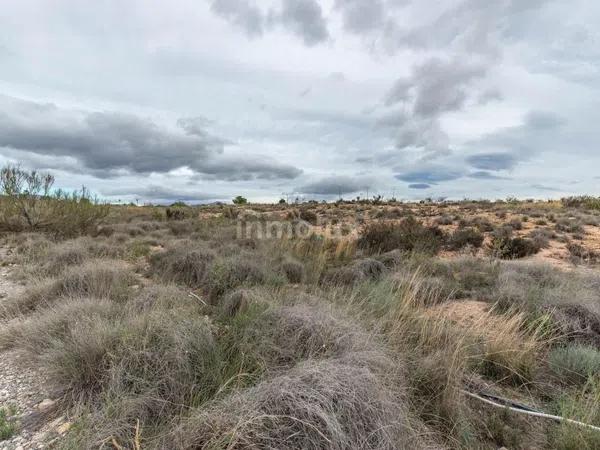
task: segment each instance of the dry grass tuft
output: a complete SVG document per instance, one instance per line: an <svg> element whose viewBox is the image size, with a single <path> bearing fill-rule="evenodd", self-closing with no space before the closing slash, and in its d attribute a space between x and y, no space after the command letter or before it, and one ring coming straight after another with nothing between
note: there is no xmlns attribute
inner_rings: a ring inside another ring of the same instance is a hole
<svg viewBox="0 0 600 450"><path fill-rule="evenodd" d="M403 392L386 387L371 369L354 361L338 360L308 361L286 373L264 381L254 387L225 398L206 409L196 411L177 428L169 439L177 448L218 448L241 449L251 448L306 449L345 449L352 448L373 449L424 448L423 441L418 434L406 408Z"/></svg>
<svg viewBox="0 0 600 450"><path fill-rule="evenodd" d="M164 281L182 283L193 288L200 287L205 280L211 264L217 254L212 250L197 246L190 242L182 242L164 251L153 254L150 258L150 272Z"/></svg>
<svg viewBox="0 0 600 450"><path fill-rule="evenodd" d="M45 307L51 304L59 297L85 297L108 298L119 301L124 300L129 293L129 288L135 281L135 277L125 264L119 261L99 259L86 261L83 265L69 267L59 276L55 278L44 279L28 289L22 296L8 298L1 303L0 317L9 318Z"/></svg>

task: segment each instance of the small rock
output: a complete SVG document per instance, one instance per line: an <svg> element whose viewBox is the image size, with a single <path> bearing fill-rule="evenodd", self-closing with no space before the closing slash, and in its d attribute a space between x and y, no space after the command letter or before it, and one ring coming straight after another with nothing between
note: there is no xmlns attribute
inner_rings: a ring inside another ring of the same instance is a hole
<svg viewBox="0 0 600 450"><path fill-rule="evenodd" d="M65 433L71 428L72 424L71 422L66 422L56 428L56 431L61 435L65 434Z"/></svg>
<svg viewBox="0 0 600 450"><path fill-rule="evenodd" d="M56 401L55 401L51 399L44 399L43 401L36 406L36 408L42 411L47 410L55 405Z"/></svg>

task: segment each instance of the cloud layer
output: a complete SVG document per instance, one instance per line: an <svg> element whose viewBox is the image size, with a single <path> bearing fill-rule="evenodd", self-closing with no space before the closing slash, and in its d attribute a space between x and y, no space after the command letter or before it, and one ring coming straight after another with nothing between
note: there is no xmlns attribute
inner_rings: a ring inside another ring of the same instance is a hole
<svg viewBox="0 0 600 450"><path fill-rule="evenodd" d="M123 3L113 0L84 6L74 0L47 3L25 0L4 5L0 46L0 164L11 162L55 172L59 186L74 189L84 184L109 198L156 200L184 199L197 202L226 199L241 194L253 200L277 200L283 192L321 199L371 194L411 198L426 196L554 196L597 192L598 143L600 135L595 122L600 74L599 30L600 6L586 0L565 3L554 0L448 0L443 2L404 0L177 0L155 12L136 1Z"/></svg>
<svg viewBox="0 0 600 450"><path fill-rule="evenodd" d="M4 96L0 98L0 146L31 153L72 158L80 164L81 168L102 177L110 177L125 173L143 175L168 172L185 167L194 172L225 180L238 180L294 178L301 174L301 170L289 165L283 165L264 157L257 157L252 160L236 160L223 154L225 145L230 145L228 141L212 135L204 128L208 123L204 118L182 118L177 121L178 127L171 129L158 125L151 120L133 115L115 112L87 112L62 109L53 104L42 104Z"/></svg>

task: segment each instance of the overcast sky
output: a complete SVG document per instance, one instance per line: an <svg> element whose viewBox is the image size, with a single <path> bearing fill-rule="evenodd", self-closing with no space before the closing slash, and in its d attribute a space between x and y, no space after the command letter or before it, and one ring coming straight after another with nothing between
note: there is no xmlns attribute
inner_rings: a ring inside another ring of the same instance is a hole
<svg viewBox="0 0 600 450"><path fill-rule="evenodd" d="M108 200L211 202L241 194L254 201L276 201L284 193L318 199L347 198L377 194L405 199L445 196L450 198L557 197L569 194L600 194L600 2L592 0L173 0L164 3L141 0L5 0L0 13L0 163L17 162L26 167L52 171L61 188L73 189L85 185Z"/></svg>

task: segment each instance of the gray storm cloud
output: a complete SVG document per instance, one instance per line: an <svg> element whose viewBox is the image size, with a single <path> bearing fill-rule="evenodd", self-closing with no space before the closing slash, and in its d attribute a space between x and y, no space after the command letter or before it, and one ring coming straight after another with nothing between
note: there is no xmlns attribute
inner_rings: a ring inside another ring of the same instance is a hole
<svg viewBox="0 0 600 450"><path fill-rule="evenodd" d="M266 10L259 8L256 2L249 0L213 0L211 8L212 12L226 20L233 25L243 30L248 36L253 37L261 36L267 30L280 27L301 39L305 45L312 46L327 41L330 37L326 20L323 15L323 11L319 3L315 0L281 0L279 7Z"/></svg>
<svg viewBox="0 0 600 450"><path fill-rule="evenodd" d="M228 141L212 135L201 127L207 123L203 118L183 119L178 120L179 128L170 129L159 125L149 119L117 112L86 112L62 109L53 104L44 104L3 96L0 100L0 146L23 152L61 157L70 157L79 162L82 168L105 176L122 171L139 174L162 173L185 167L202 174L206 174L218 179L234 180L296 178L302 171L291 166L277 163L271 158L257 158L252 161L236 161L222 154Z"/></svg>
<svg viewBox="0 0 600 450"><path fill-rule="evenodd" d="M333 176L329 177L325 177L300 187L296 190L302 193L307 194L321 195L325 196L340 195L354 193L368 189L373 186L373 180L361 178L357 178L348 176Z"/></svg>

